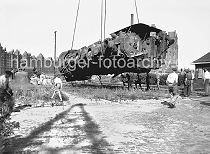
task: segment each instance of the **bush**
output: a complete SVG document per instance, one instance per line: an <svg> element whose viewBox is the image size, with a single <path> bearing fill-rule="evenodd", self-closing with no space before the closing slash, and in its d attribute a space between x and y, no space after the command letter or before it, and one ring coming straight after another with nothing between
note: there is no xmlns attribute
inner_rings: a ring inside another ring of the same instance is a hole
<svg viewBox="0 0 210 154"><path fill-rule="evenodd" d="M11 90L9 94L8 92L8 88L7 90L2 88L0 88L0 153L4 153L2 151L4 147L3 142L5 137L6 137L12 134L13 133L13 129L19 126L20 125L15 125L18 123L9 121L10 120L10 116L13 110L14 104L14 100L12 96L12 92Z"/></svg>

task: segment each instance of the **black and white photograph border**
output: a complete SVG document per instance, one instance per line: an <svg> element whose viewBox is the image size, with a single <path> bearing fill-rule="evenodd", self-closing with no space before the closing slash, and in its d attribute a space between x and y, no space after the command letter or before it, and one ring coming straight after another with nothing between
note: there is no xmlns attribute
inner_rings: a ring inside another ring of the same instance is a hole
<svg viewBox="0 0 210 154"><path fill-rule="evenodd" d="M0 154L32 153L49 154L76 153L111 154L168 153L210 153L210 37L210 19L210 0L181 0L79 0L70 1L66 0L1 0L0 13Z"/></svg>

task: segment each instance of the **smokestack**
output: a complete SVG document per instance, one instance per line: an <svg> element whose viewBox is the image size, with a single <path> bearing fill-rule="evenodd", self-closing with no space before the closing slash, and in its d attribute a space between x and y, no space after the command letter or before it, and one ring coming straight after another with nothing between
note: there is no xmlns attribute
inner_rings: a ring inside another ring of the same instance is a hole
<svg viewBox="0 0 210 154"><path fill-rule="evenodd" d="M131 25L135 24L134 23L134 14L131 14Z"/></svg>

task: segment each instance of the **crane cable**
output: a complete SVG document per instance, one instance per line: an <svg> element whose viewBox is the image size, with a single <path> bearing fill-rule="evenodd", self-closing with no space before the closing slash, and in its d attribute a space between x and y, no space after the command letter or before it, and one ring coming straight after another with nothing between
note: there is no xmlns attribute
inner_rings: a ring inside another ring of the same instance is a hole
<svg viewBox="0 0 210 154"><path fill-rule="evenodd" d="M101 0L101 54L103 51L103 40L105 40L105 35L106 27L105 29L106 25L106 0L102 1L104 0ZM103 15L104 12L104 17Z"/></svg>
<svg viewBox="0 0 210 154"><path fill-rule="evenodd" d="M139 19L137 6L136 1L137 0L133 0L135 1L135 6L137 17L138 22L139 24Z"/></svg>
<svg viewBox="0 0 210 154"><path fill-rule="evenodd" d="M79 0L78 4L76 17L74 29L72 42L71 49L72 51L74 40L75 34L77 23L78 16L80 4L80 0Z"/></svg>
<svg viewBox="0 0 210 154"><path fill-rule="evenodd" d="M104 7L105 9L104 14L105 12L104 17L104 40L105 38L105 34L106 30L105 32L106 28L106 0L105 1L105 6Z"/></svg>
<svg viewBox="0 0 210 154"><path fill-rule="evenodd" d="M101 34L101 53L103 53L103 47L102 43L103 37L103 0L101 0L101 26L100 24L101 28L100 26Z"/></svg>
<svg viewBox="0 0 210 154"><path fill-rule="evenodd" d="M71 47L71 50L70 50L65 54L64 59L65 59L67 55L68 55L73 48L74 41L76 29L78 16L79 12L80 2L80 0L78 2L78 4L76 16L75 23L74 27L73 36Z"/></svg>

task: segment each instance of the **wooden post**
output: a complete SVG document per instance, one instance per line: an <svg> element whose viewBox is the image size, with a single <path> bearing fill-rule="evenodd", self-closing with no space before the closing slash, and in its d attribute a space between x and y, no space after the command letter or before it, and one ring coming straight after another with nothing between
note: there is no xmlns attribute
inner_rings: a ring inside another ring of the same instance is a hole
<svg viewBox="0 0 210 154"><path fill-rule="evenodd" d="M135 24L134 23L134 14L131 14L131 25Z"/></svg>

